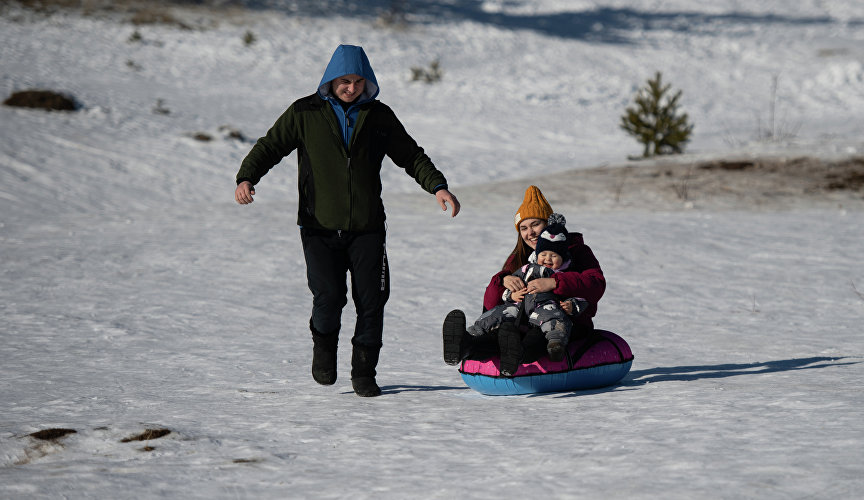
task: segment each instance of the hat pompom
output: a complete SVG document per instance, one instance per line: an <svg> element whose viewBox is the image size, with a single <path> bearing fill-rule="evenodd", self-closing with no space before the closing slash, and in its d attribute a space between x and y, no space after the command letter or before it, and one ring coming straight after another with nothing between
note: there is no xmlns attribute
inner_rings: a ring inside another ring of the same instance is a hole
<svg viewBox="0 0 864 500"><path fill-rule="evenodd" d="M555 225L559 225L566 226L566 220L563 214L557 213L551 213L548 218L547 225L550 226Z"/></svg>

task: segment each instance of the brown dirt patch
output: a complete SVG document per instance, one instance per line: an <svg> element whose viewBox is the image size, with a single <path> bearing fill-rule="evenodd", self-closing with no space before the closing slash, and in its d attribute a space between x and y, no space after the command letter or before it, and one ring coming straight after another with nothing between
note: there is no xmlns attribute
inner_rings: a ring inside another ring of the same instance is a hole
<svg viewBox="0 0 864 500"><path fill-rule="evenodd" d="M864 191L864 158L853 158L848 161L844 168L837 171L833 171L826 174L826 179L827 183L824 187L829 190L837 190Z"/></svg>
<svg viewBox="0 0 864 500"><path fill-rule="evenodd" d="M72 111L76 110L80 107L74 98L65 94L48 90L26 90L12 93L7 99L3 101L4 105L12 107L37 108L52 111Z"/></svg>
<svg viewBox="0 0 864 500"><path fill-rule="evenodd" d="M234 17L239 12L243 12L242 5L236 2L215 0L53 0L9 0L0 3L0 15L8 4L20 6L38 15L51 15L62 12L76 12L82 15L100 18L115 18L139 27L156 25L167 26L187 30L212 28L218 24L218 20L224 20L227 16Z"/></svg>
<svg viewBox="0 0 864 500"><path fill-rule="evenodd" d="M614 167L579 169L524 179L466 188L463 202L487 205L502 202L502 209L512 210L514 202L520 200L527 186L533 184L540 188L552 206L565 208L574 205L580 209L637 209L660 210L701 209L739 210L751 209L784 210L803 206L864 209L864 156L825 159L800 157L733 158L718 160L688 160L684 157L640 161Z"/></svg>
<svg viewBox="0 0 864 500"><path fill-rule="evenodd" d="M45 429L31 433L29 436L40 440L53 441L58 439L69 434L76 433L78 432L74 429L60 428L48 428L50 429Z"/></svg>

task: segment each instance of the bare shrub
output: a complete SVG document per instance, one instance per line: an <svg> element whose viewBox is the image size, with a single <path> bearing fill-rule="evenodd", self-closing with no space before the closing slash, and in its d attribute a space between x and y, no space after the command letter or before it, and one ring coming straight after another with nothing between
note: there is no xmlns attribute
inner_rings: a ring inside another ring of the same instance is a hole
<svg viewBox="0 0 864 500"><path fill-rule="evenodd" d="M156 8L146 8L136 12L129 21L135 26L150 25L171 25L176 26L182 29L193 29L189 26L176 18L169 12L165 10Z"/></svg>
<svg viewBox="0 0 864 500"><path fill-rule="evenodd" d="M389 8L382 12L377 18L375 23L376 27L398 30L405 30L407 26L407 0L393 0Z"/></svg>
<svg viewBox="0 0 864 500"><path fill-rule="evenodd" d="M169 115L171 112L171 110L165 106L165 103L163 99L159 98L156 103L152 109L153 114L165 115Z"/></svg>
<svg viewBox="0 0 864 500"><path fill-rule="evenodd" d="M675 192L679 199L685 202L689 200L690 194L690 182L692 178L693 165L691 164L687 169L679 183L674 181L672 185Z"/></svg>
<svg viewBox="0 0 864 500"><path fill-rule="evenodd" d="M253 45L257 40L257 38L255 35L251 30L247 30L244 35L243 38L243 42L246 47Z"/></svg>
<svg viewBox="0 0 864 500"><path fill-rule="evenodd" d="M227 125L219 126L219 131L224 134L224 138L237 140L243 142L247 140L243 133L239 130Z"/></svg>
<svg viewBox="0 0 864 500"><path fill-rule="evenodd" d="M440 81L443 75L443 73L440 67L440 62L436 59L430 63L428 68L416 67L411 67L412 77L412 81L422 81L426 83L432 83Z"/></svg>
<svg viewBox="0 0 864 500"><path fill-rule="evenodd" d="M763 124L761 116L757 116L757 139L762 142L779 142L795 138L801 126L801 122L795 123L788 123L785 118L778 121L777 112L777 94L779 79L779 75L772 75L767 123Z"/></svg>

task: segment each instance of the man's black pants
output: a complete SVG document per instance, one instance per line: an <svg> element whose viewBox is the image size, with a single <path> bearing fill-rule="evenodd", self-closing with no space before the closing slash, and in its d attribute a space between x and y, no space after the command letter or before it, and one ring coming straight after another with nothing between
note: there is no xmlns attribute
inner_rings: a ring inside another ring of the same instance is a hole
<svg viewBox="0 0 864 500"><path fill-rule="evenodd" d="M308 286L313 295L312 326L319 332L326 335L339 332L342 309L347 303L346 271L351 276L352 294L357 316L352 344L373 348L380 348L382 344L384 306L389 298L390 284L385 241L386 231L360 232L336 231L301 228L301 238L306 262Z"/></svg>

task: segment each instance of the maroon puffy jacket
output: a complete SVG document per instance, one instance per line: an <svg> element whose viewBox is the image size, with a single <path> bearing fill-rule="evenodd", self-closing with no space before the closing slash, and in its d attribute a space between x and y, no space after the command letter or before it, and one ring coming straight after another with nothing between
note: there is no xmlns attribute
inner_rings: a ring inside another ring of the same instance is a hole
<svg viewBox="0 0 864 500"><path fill-rule="evenodd" d="M593 328L592 318L596 315L597 304L605 291L606 284L604 275L598 261L589 247L584 242L581 233L568 233L568 245L570 256L570 264L565 271L557 273L553 276L557 283L556 287L552 292L562 298L579 297L588 300L590 304L589 308L575 319L574 323ZM503 302L502 295L505 289L502 283L503 277L511 274L503 270L493 276L485 291L483 307L484 311L490 309ZM515 259L515 255L511 255L504 267L509 267L510 261Z"/></svg>

